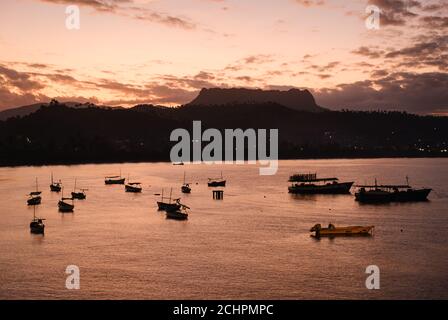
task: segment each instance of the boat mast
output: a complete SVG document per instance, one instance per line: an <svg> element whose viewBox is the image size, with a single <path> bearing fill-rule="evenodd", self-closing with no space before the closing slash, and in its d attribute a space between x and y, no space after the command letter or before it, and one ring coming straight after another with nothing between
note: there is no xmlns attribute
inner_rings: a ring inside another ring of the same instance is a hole
<svg viewBox="0 0 448 320"><path fill-rule="evenodd" d="M38 192L38 179L36 176L36 192Z"/></svg>
<svg viewBox="0 0 448 320"><path fill-rule="evenodd" d="M186 174L184 170L184 174L183 183L185 186L185 178Z"/></svg>
<svg viewBox="0 0 448 320"><path fill-rule="evenodd" d="M74 190L72 191L76 192L76 185L77 179L75 178Z"/></svg>
<svg viewBox="0 0 448 320"><path fill-rule="evenodd" d="M170 190L170 194L169 203L171 203L172 193L172 187Z"/></svg>

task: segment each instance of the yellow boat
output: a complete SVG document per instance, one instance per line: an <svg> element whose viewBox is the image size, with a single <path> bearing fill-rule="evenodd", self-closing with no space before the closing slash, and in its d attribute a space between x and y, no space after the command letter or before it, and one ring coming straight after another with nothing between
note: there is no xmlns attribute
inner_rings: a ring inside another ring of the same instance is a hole
<svg viewBox="0 0 448 320"><path fill-rule="evenodd" d="M357 226L335 227L331 222L327 228L321 228L321 224L317 224L310 229L310 232L315 232L314 237L329 236L340 236L363 235L373 235L374 226Z"/></svg>

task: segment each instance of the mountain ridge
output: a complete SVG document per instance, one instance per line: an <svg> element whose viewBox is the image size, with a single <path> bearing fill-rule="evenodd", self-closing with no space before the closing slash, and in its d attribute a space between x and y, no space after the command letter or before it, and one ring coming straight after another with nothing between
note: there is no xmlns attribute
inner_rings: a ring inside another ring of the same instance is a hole
<svg viewBox="0 0 448 320"><path fill-rule="evenodd" d="M273 103L284 106L290 109L299 111L320 112L329 110L317 105L313 96L308 90L292 89L286 91L239 88L230 88L226 89L218 88L203 88L195 99L184 105L200 105L205 106L237 104L260 104ZM22 106L9 108L0 112L0 120L6 120L13 117L22 117L35 112L42 107L50 106L51 101ZM140 104L125 109L132 109L141 112L146 112L154 110L158 110L163 113L170 109L177 109L160 105L150 104ZM64 105L71 108L124 108L119 106L114 106L98 105L90 102L82 103L74 101L70 102L64 102ZM53 102L58 102L54 99Z"/></svg>
<svg viewBox="0 0 448 320"><path fill-rule="evenodd" d="M192 121L200 120L202 130L213 128L223 132L228 129L278 129L279 155L281 159L302 158L354 158L377 157L444 157L448 156L448 117L421 116L398 112L327 111L319 113L293 110L275 103L253 104L239 104L215 106L185 105L178 108L159 108L151 106L142 106L136 109L114 108L73 108L54 103L24 117L14 117L0 123L0 166L9 165L20 165L121 162L169 161L170 149L176 143L170 140L171 132L180 127L192 132Z"/></svg>

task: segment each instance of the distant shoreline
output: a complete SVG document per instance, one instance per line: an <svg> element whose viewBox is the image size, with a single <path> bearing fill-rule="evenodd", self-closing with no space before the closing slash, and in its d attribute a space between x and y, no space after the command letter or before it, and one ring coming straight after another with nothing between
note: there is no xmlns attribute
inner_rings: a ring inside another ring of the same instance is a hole
<svg viewBox="0 0 448 320"><path fill-rule="evenodd" d="M12 163L0 164L0 168L32 167L55 166L64 166L89 165L123 164L128 163L134 164L149 163L170 163L170 160L152 159L154 160L125 160L121 161L117 160L105 161L52 161L35 163ZM333 157L330 156L326 157L312 157L290 158L280 158L279 161L286 160L333 160L378 159L448 159L448 153L445 157L439 154L432 156L401 155L367 156L359 156ZM184 164L190 164L189 162Z"/></svg>

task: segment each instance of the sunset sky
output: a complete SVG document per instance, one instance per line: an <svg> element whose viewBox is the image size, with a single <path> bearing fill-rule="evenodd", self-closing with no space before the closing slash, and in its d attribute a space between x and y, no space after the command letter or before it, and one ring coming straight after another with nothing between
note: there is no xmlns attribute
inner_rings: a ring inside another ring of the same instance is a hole
<svg viewBox="0 0 448 320"><path fill-rule="evenodd" d="M75 101L127 106L143 103L177 105L191 101L202 87L243 87L269 89L309 88L320 105L333 109L393 109L419 113L448 114L448 0L382 0L131 0L1 0L0 5L0 110L48 100L54 97L63 101ZM368 30L365 25L366 7L371 3L381 8L380 30ZM65 27L67 5L78 5L80 9L80 30L70 30Z"/></svg>

